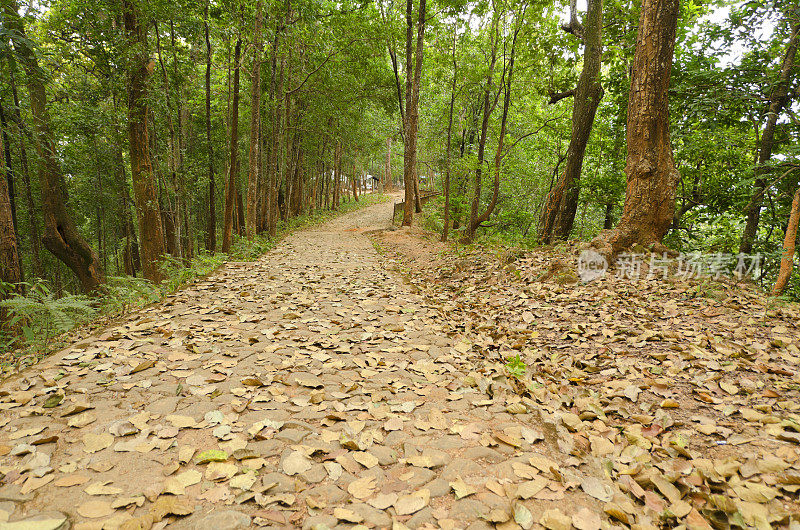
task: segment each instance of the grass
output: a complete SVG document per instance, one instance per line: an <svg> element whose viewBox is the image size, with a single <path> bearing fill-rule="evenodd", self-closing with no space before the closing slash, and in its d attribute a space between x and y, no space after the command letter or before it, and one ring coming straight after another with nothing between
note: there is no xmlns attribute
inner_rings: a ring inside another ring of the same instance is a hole
<svg viewBox="0 0 800 530"><path fill-rule="evenodd" d="M156 302L184 287L211 274L227 261L254 261L277 245L279 241L296 230L323 223L335 217L388 200L386 195L370 194L362 196L360 200L341 203L337 211L319 210L279 222L276 238L260 235L251 240L235 235L230 254L199 251L188 264L182 260L167 255L161 265L166 279L157 285L145 279L127 276L106 278L102 296L91 298L82 294L71 294L58 298L44 280L24 285L26 294L14 294L0 302L0 309L8 313L7 327L0 329L0 376L33 364L69 342L68 333L83 325L100 325L133 309ZM0 284L0 290L10 294L14 286Z"/></svg>

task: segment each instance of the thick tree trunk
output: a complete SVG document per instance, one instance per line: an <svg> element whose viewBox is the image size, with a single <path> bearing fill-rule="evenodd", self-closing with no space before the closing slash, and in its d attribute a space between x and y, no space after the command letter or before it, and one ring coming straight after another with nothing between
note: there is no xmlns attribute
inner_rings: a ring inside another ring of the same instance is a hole
<svg viewBox="0 0 800 530"><path fill-rule="evenodd" d="M232 239L236 201L236 176L238 172L238 117L240 73L241 38L237 38L234 54L234 68L233 83L232 106L230 120L230 140L228 173L225 186L225 205L222 252L227 254L230 250Z"/></svg>
<svg viewBox="0 0 800 530"><path fill-rule="evenodd" d="M205 73L205 123L207 147L208 165L208 207L206 229L206 249L212 253L216 251L216 214L215 181L213 147L211 131L211 71L213 59L208 21L208 12L210 0L207 0L204 9L204 33L207 59Z"/></svg>
<svg viewBox="0 0 800 530"><path fill-rule="evenodd" d="M542 211L539 228L539 240L545 244L550 244L552 239L567 239L574 223L579 193L579 181L586 148L592 129L594 119L603 91L600 81L600 74L602 50L602 0L589 0L583 29L584 51L583 69L574 96L572 118L572 130L565 170L549 193Z"/></svg>
<svg viewBox="0 0 800 530"><path fill-rule="evenodd" d="M592 244L609 259L636 243L655 251L665 251L661 241L673 222L676 187L679 177L674 161L670 143L668 105L668 93L679 9L679 0L644 0L638 28L629 100L627 128L627 159L625 171L627 176L626 198L622 216L615 230L600 233Z"/></svg>
<svg viewBox="0 0 800 530"><path fill-rule="evenodd" d="M138 17L137 8L130 0L123 0L123 14L127 41L131 51L127 84L128 112L128 128L133 187L139 230L143 276L154 282L159 282L164 278L160 266L160 261L165 252L163 231L151 162L148 120L149 110L147 104L147 83L154 66L147 53L147 35L146 24L141 24Z"/></svg>
<svg viewBox="0 0 800 530"><path fill-rule="evenodd" d="M76 274L85 293L90 293L96 290L102 281L102 274L97 256L77 229L67 208L65 183L56 154L56 145L47 108L46 93L42 71L25 35L24 27L18 13L18 6L14 0L4 2L5 25L24 38L14 40L15 52L22 62L26 73L37 151L40 158L39 175L42 194L45 231L42 239L44 246Z"/></svg>
<svg viewBox="0 0 800 530"><path fill-rule="evenodd" d="M772 295L781 295L787 287L793 268L798 228L800 221L800 186L794 193L790 216L785 235L783 246L783 251L779 273L775 284L772 291Z"/></svg>
<svg viewBox="0 0 800 530"><path fill-rule="evenodd" d="M751 199L746 208L746 223L740 243L739 252L745 254L752 253L753 244L757 233L763 199L766 192L767 181L765 176L768 171L764 166L768 163L772 156L775 131L780 113L789 100L789 90L791 85L793 70L798 69L794 62L800 38L800 17L796 13L791 20L791 35L783 60L779 79L771 92L765 126L760 141L757 165L755 169L756 179Z"/></svg>
<svg viewBox="0 0 800 530"><path fill-rule="evenodd" d="M426 21L426 0L420 0L417 27L415 62L412 58L413 22L413 0L407 0L406 19L407 23L406 46L406 101L404 145L404 167L405 205L402 226L410 226L413 220L412 205L414 198L414 188L416 183L418 114L420 81L422 69L424 46L424 37ZM412 63L414 65L412 78Z"/></svg>
<svg viewBox="0 0 800 530"><path fill-rule="evenodd" d="M261 142L260 124L261 66L262 41L261 36L261 11L262 1L258 0L256 4L256 11L254 29L254 50L252 80L251 119L249 150L249 158L246 214L246 237L252 240L256 234L258 189L260 177L259 150Z"/></svg>

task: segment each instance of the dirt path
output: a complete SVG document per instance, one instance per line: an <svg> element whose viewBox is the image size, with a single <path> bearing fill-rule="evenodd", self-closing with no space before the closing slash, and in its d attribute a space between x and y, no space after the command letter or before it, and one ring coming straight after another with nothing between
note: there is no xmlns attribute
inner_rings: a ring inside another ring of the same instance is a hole
<svg viewBox="0 0 800 530"><path fill-rule="evenodd" d="M4 486L0 490L0 521L27 519L26 527L0 524L0 528L38 528L31 521L45 519L40 528L57 528L63 513L76 528L114 528L133 518L143 527L163 517L175 528L229 528L249 525L310 528L355 523L387 528L395 519L413 529L427 523L446 528L487 527L481 517L499 517L510 508L503 489L520 480L515 466L523 466L530 478L541 472L528 464L532 456L544 458L547 451L532 452L531 444L541 436L524 417L506 414L507 403L490 399L464 382L474 367L460 352L465 348L441 332L436 311L380 266L380 257L364 232L387 226L391 204L385 203L337 218L326 225L294 234L256 263L229 263L218 273L131 317L129 322L68 348L2 385L0 452ZM456 502L451 482L463 493L477 492ZM557 487L549 494L563 498L563 490ZM496 435L512 443L497 445Z"/></svg>

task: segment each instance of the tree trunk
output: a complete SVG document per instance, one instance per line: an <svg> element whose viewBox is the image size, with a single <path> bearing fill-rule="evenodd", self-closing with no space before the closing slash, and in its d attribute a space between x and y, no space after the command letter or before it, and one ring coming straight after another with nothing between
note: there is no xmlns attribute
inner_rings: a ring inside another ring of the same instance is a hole
<svg viewBox="0 0 800 530"><path fill-rule="evenodd" d="M272 160L270 169L268 227L270 236L275 237L277 234L277 226L279 215L278 197L279 191L279 169L281 162L282 132L282 121L281 119L284 99L283 95L284 89L284 65L285 59L281 56L279 68L277 64L273 66L273 70L278 69L277 79L275 87L274 98L272 102L273 108L273 125L272 134L273 140L271 156ZM276 38L275 43L279 42Z"/></svg>
<svg viewBox="0 0 800 530"><path fill-rule="evenodd" d="M653 251L666 251L661 242L673 220L676 187L680 176L675 166L670 141L668 107L668 93L679 9L679 0L644 0L638 28L629 100L627 128L627 160L625 170L627 178L626 198L622 216L615 230L603 232L591 243L610 260L621 251L637 243Z"/></svg>
<svg viewBox="0 0 800 530"><path fill-rule="evenodd" d="M413 220L412 205L414 198L414 193L417 159L417 144L419 89L422 68L424 47L424 37L426 21L426 0L420 0L417 28L415 63L412 58L413 22L413 0L407 0L406 19L407 24L406 45L406 101L404 145L404 167L405 205L402 226L410 226ZM414 64L412 77L412 63Z"/></svg>
<svg viewBox="0 0 800 530"><path fill-rule="evenodd" d="M163 59L158 24L154 22L154 30L156 38L157 56L162 71L167 108L168 142L168 153L169 181L166 186L166 191L160 199L162 207L162 224L165 232L167 253L175 257L180 257L181 253L180 242L180 220L178 216L178 180L177 171L178 167L177 154L178 150L174 119L174 115L169 78Z"/></svg>
<svg viewBox="0 0 800 530"><path fill-rule="evenodd" d="M338 210L340 200L341 164L341 142L337 140L334 157L333 197L332 210Z"/></svg>
<svg viewBox="0 0 800 530"><path fill-rule="evenodd" d="M241 49L241 38L237 38L234 54L234 68L233 85L232 106L230 120L230 143L228 173L225 186L225 204L222 253L230 253L234 220L236 193L236 177L238 170L238 120L240 63Z"/></svg>
<svg viewBox="0 0 800 530"><path fill-rule="evenodd" d="M261 62L262 45L261 32L261 11L262 1L258 0L256 4L256 11L254 29L254 49L252 81L251 116L251 124L249 148L249 157L246 217L246 237L252 241L256 234L258 186L260 178L259 150L261 137L260 124Z"/></svg>
<svg viewBox="0 0 800 530"><path fill-rule="evenodd" d="M8 183L8 168L4 145L0 150L0 281L15 285L14 290L18 290L22 277L18 247ZM0 321L5 322L7 318L6 310L1 310L0 315ZM2 135L7 137L5 127L2 128Z"/></svg>
<svg viewBox="0 0 800 530"><path fill-rule="evenodd" d="M14 40L15 52L22 62L26 73L37 151L41 160L39 167L39 175L42 194L45 231L42 239L45 247L72 270L78 278L85 293L90 293L96 290L102 281L102 274L97 256L77 229L67 208L65 182L56 154L56 145L47 108L46 95L43 73L25 35L23 23L19 16L16 0L4 1L5 23L7 27L24 38Z"/></svg>
<svg viewBox="0 0 800 530"><path fill-rule="evenodd" d="M210 0L207 0L204 9L204 34L206 47L207 59L205 73L205 112L206 110L205 122L207 146L208 166L208 209L206 229L206 247L208 251L214 253L216 250L216 208L214 162L212 137L211 132L211 71L213 58L209 32L208 17L208 13Z"/></svg>
<svg viewBox="0 0 800 530"><path fill-rule="evenodd" d="M127 41L132 53L128 70L127 96L128 100L128 126L132 177L140 239L142 267L144 277L154 282L159 282L164 278L160 266L160 261L165 251L163 227L159 213L158 202L151 163L149 129L148 124L147 83L154 67L147 52L147 34L146 25L140 24L137 11L131 0L122 0L123 12Z"/></svg>
<svg viewBox="0 0 800 530"><path fill-rule="evenodd" d="M572 130L565 170L549 193L542 211L539 230L539 240L545 244L550 244L552 239L567 239L574 223L579 193L579 181L586 148L591 132L596 111L603 94L600 78L602 47L602 0L589 0L583 29L584 53L583 68L574 96L572 116Z"/></svg>
<svg viewBox="0 0 800 530"><path fill-rule="evenodd" d="M41 258L39 226L30 178L30 173L26 146L24 136L27 131L22 122L20 111L20 105L15 78L16 72L16 63L12 54L8 54L9 82L11 87L14 105L12 111L12 117L17 126L19 133L20 165L29 222L31 233L31 240L33 275L38 278L44 278L44 273Z"/></svg>
<svg viewBox="0 0 800 530"><path fill-rule="evenodd" d="M793 267L795 250L798 228L798 224L800 221L800 186L794 194L789 220L786 231L783 246L783 251L779 273L771 294L778 296L782 294L786 287L790 278Z"/></svg>
<svg viewBox="0 0 800 530"><path fill-rule="evenodd" d="M491 101L491 95L493 88L493 76L496 63L498 34L498 16L496 12L493 16L491 55L483 101L483 115L477 155L477 166L475 172L473 190L469 220L466 226L465 233L461 240L462 243L471 243L474 239L477 228L481 222L479 213L482 183L482 168L484 159L489 120L494 107Z"/></svg>
<svg viewBox="0 0 800 530"><path fill-rule="evenodd" d="M779 80L771 91L765 127L761 137L757 165L755 169L756 179L752 196L750 201L746 208L746 222L739 248L739 252L745 254L751 254L757 231L760 218L760 212L767 183L765 175L769 170L765 166L772 157L775 130L781 111L788 102L793 69L797 69L794 61L800 38L800 17L795 13L790 25L791 29L790 39L783 60Z"/></svg>
<svg viewBox="0 0 800 530"><path fill-rule="evenodd" d="M441 239L442 242L447 241L450 226L450 188L451 166L451 147L455 97L456 97L457 75L458 71L457 66L456 52L457 44L457 24L455 24L453 30L453 41L452 56L453 74L451 86L451 94L448 118L448 125L446 145L445 168L444 195L445 199L444 210L444 223Z"/></svg>

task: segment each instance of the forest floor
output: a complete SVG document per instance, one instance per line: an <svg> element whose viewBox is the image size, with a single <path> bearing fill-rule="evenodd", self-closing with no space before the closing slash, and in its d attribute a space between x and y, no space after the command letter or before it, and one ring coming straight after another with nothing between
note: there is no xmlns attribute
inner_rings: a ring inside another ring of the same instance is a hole
<svg viewBox="0 0 800 530"><path fill-rule="evenodd" d="M612 275L588 284L574 283L574 253L545 250L528 253L451 249L420 229L387 230L392 204L383 203L338 217L324 225L295 232L255 263L228 263L215 274L67 348L0 385L0 529L177 528L216 529L249 527L510 528L596 529L617 526L706 528L734 526L766 528L800 526L800 323L798 306L777 303L745 285L697 280L625 280ZM505 362L518 354L520 358L511 376Z"/></svg>

